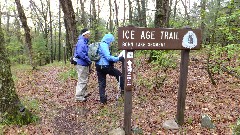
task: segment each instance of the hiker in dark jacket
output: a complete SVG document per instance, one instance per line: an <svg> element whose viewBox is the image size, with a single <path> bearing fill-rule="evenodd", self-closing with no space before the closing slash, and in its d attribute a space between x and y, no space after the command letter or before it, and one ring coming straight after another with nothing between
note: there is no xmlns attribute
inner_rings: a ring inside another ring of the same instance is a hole
<svg viewBox="0 0 240 135"><path fill-rule="evenodd" d="M124 91L124 81L122 75L122 73L117 69L110 65L111 62L123 61L124 59L124 57L117 57L113 56L110 54L110 50L109 48L111 44L114 40L114 36L111 34L106 34L101 41L99 48L99 52L101 57L100 60L96 62L96 69L98 78L99 90L100 98L100 102L104 104L107 103L107 98L105 89L106 87L106 75L108 74L115 77L119 83L119 79L120 77L120 81L121 93L125 92Z"/></svg>
<svg viewBox="0 0 240 135"><path fill-rule="evenodd" d="M74 54L74 58L77 63L76 68L78 75L78 83L77 81L75 100L78 101L86 101L86 97L90 95L87 92L87 86L89 73L89 69L92 62L91 61L88 56L88 44L90 36L90 31L87 30L89 29L84 29L81 31L81 35L79 35Z"/></svg>

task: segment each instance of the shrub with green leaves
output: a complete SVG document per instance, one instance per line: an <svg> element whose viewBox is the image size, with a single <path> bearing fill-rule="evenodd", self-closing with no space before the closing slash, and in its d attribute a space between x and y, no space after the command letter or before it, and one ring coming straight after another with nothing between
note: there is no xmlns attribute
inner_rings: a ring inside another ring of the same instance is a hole
<svg viewBox="0 0 240 135"><path fill-rule="evenodd" d="M10 61L12 62L10 63L19 63L19 64L21 63L22 64L26 62L27 60L28 55L27 57L26 52L24 49L25 48L22 44L17 38L16 36L12 36L11 39L7 45L6 48L8 52Z"/></svg>
<svg viewBox="0 0 240 135"><path fill-rule="evenodd" d="M230 44L223 47L222 47L218 44L217 44L213 46L215 46L210 53L212 54L210 60L211 58L211 60L209 64L211 69L213 73L221 73L222 68L225 67L230 71L237 73L235 74L240 74L240 67L239 55L238 55L240 52L239 44ZM210 47L209 45L208 47Z"/></svg>
<svg viewBox="0 0 240 135"><path fill-rule="evenodd" d="M164 70L167 70L169 68L175 68L176 66L176 60L174 56L175 56L175 55L174 51L170 50L157 51L155 50L151 53L153 53L152 56L155 59L151 62L156 65L156 68L160 68Z"/></svg>
<svg viewBox="0 0 240 135"><path fill-rule="evenodd" d="M240 119L239 117L236 124L233 128L233 135L239 135L240 133Z"/></svg>
<svg viewBox="0 0 240 135"><path fill-rule="evenodd" d="M66 72L64 72L59 75L59 79L64 81L68 79L69 78L75 78L76 80L77 76L77 70L76 72L75 68L72 68Z"/></svg>
<svg viewBox="0 0 240 135"><path fill-rule="evenodd" d="M37 34L33 40L33 48L34 56L35 60L34 58L35 63L42 62L40 61L45 61L46 58L50 57L50 52L47 46L46 45L47 42L46 39L45 40L42 34L38 35Z"/></svg>

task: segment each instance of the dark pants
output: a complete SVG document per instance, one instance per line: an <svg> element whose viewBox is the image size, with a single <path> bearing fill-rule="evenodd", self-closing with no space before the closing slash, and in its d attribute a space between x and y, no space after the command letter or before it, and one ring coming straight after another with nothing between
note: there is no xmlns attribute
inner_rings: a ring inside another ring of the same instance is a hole
<svg viewBox="0 0 240 135"><path fill-rule="evenodd" d="M105 66L97 65L96 63L96 68L98 79L99 86L100 102L105 103L106 103L107 99L105 94L106 82L106 75L108 74L115 77L119 83L119 76L120 78L120 82L121 92L125 91L124 90L124 79L121 72L117 69L112 66Z"/></svg>

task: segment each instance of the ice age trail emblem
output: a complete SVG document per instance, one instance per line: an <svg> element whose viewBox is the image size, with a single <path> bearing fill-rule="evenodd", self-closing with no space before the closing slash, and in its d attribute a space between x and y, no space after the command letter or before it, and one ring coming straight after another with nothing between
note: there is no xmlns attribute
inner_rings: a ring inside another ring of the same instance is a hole
<svg viewBox="0 0 240 135"><path fill-rule="evenodd" d="M191 49L197 46L197 39L196 34L192 31L188 31L184 36L182 41L182 45L183 47Z"/></svg>

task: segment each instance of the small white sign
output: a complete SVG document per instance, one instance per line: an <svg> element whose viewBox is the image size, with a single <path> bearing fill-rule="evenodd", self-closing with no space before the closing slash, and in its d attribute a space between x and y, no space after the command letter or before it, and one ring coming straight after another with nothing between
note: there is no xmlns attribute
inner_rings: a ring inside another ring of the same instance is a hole
<svg viewBox="0 0 240 135"><path fill-rule="evenodd" d="M192 31L188 31L184 36L182 41L182 45L183 47L191 49L197 46L197 38L196 34Z"/></svg>
<svg viewBox="0 0 240 135"><path fill-rule="evenodd" d="M127 58L133 58L133 52L128 52L127 54Z"/></svg>

